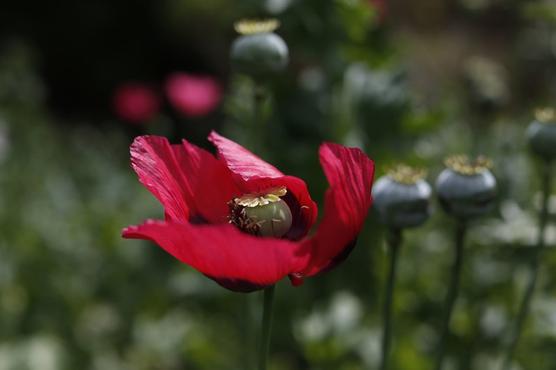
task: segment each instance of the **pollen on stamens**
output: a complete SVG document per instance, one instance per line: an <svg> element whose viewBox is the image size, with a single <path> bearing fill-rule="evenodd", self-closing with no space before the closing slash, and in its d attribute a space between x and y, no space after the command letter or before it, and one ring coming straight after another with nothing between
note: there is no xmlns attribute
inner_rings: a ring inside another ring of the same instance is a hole
<svg viewBox="0 0 556 370"><path fill-rule="evenodd" d="M445 166L460 174L470 176L479 174L483 172L491 169L493 165L491 160L484 156L480 156L473 160L471 160L468 156L464 155L455 155L445 159Z"/></svg>
<svg viewBox="0 0 556 370"><path fill-rule="evenodd" d="M398 164L388 170L387 175L389 177L395 181L401 184L408 185L413 185L422 180L426 177L427 173L425 169L413 167L403 164Z"/></svg>
<svg viewBox="0 0 556 370"><path fill-rule="evenodd" d="M258 235L260 228L260 223L255 221L248 217L245 211L245 207L238 205L235 201L231 200L228 204L230 211L229 219L229 223L235 226L241 230L249 234L254 235Z"/></svg>
<svg viewBox="0 0 556 370"><path fill-rule="evenodd" d="M234 28L239 34L246 35L261 33L273 32L280 26L280 22L278 20L274 19L254 20L256 19L246 19L238 21L234 24Z"/></svg>
<svg viewBox="0 0 556 370"><path fill-rule="evenodd" d="M556 110L552 108L548 107L543 107L545 108L539 108L535 110L535 118L538 122L543 123L556 123Z"/></svg>
<svg viewBox="0 0 556 370"><path fill-rule="evenodd" d="M246 194L233 200L238 205L245 207L250 208L261 206L280 201L282 197L286 195L287 191L286 187L278 187L267 191L263 194Z"/></svg>

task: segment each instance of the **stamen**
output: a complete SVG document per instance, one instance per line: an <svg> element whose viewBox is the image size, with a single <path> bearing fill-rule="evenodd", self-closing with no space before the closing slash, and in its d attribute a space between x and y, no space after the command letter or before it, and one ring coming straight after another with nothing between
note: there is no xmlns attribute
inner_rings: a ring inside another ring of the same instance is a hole
<svg viewBox="0 0 556 370"><path fill-rule="evenodd" d="M280 201L280 198L286 195L287 191L286 187L278 187L280 188L275 188L268 191L263 194L247 194L233 200L235 203L241 206L251 208L261 206Z"/></svg>
<svg viewBox="0 0 556 370"><path fill-rule="evenodd" d="M491 169L493 165L491 160L484 156L479 156L474 160L470 160L468 156L464 155L455 155L445 159L445 165L449 168L458 173L464 175L476 175Z"/></svg>
<svg viewBox="0 0 556 370"><path fill-rule="evenodd" d="M247 19L236 22L234 25L234 28L239 34L246 35L261 33L273 32L280 26L280 22L275 19L258 20L250 19Z"/></svg>
<svg viewBox="0 0 556 370"><path fill-rule="evenodd" d="M535 116L536 120L542 123L555 123L556 121L556 111L552 108L547 107L543 108L539 108L535 110Z"/></svg>
<svg viewBox="0 0 556 370"><path fill-rule="evenodd" d="M399 183L407 185L414 185L419 181L424 179L427 174L426 170L419 168L412 167L404 164L399 164L387 171L387 174L390 178Z"/></svg>

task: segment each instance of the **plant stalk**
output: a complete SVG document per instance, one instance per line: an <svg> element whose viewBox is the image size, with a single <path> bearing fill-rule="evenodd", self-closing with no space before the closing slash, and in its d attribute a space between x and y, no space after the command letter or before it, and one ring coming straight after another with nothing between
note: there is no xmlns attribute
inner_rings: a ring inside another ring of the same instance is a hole
<svg viewBox="0 0 556 370"><path fill-rule="evenodd" d="M383 308L383 325L382 348L382 353L380 369L383 370L388 370L388 365L391 345L392 333L392 326L393 302L395 283L399 252L402 241L402 234L400 229L394 229L389 231L388 245L390 254L390 261L388 277Z"/></svg>
<svg viewBox="0 0 556 370"><path fill-rule="evenodd" d="M270 344L270 339L272 323L274 294L275 286L270 286L264 290L264 299L261 337L259 355L259 363L258 370L267 370L267 360Z"/></svg>
<svg viewBox="0 0 556 370"><path fill-rule="evenodd" d="M253 126L253 135L250 135L253 141L252 146L261 156L263 150L264 150L266 138L266 124L264 114L264 108L265 92L264 87L258 84L254 84L253 99L254 108L253 115L254 119Z"/></svg>
<svg viewBox="0 0 556 370"><path fill-rule="evenodd" d="M506 370L511 368L512 359L522 333L529 311L539 277L541 266L541 259L545 246L545 232L549 216L549 201L552 178L551 173L551 163L546 161L542 163L541 175L542 197L541 209L539 215L539 225L534 257L530 265L530 277L522 298L511 335L511 339L505 353L501 369Z"/></svg>
<svg viewBox="0 0 556 370"><path fill-rule="evenodd" d="M455 252L450 282L445 301L444 315L442 323L440 340L438 344L438 350L436 370L442 370L446 351L446 343L449 339L450 335L450 325L454 306L459 294L464 252L464 244L467 227L466 223L462 220L458 220L455 235Z"/></svg>
<svg viewBox="0 0 556 370"><path fill-rule="evenodd" d="M243 346L242 344L243 358L243 365L245 369L250 370L255 369L256 363L253 353L253 347L257 347L257 339L258 335L257 328L258 325L254 325L256 313L258 313L258 301L256 295L250 294L244 294L243 299L241 303L242 307L242 314L240 318L240 328L242 336Z"/></svg>

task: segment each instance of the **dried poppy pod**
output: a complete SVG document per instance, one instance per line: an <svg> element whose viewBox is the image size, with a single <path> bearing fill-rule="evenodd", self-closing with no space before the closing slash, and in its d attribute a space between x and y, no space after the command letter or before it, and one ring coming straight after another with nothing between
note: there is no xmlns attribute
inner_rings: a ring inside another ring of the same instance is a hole
<svg viewBox="0 0 556 370"><path fill-rule="evenodd" d="M400 229L420 226L430 217L430 206L431 187L424 179L425 175L425 171L416 169L405 165L400 165L390 170L387 175L380 178L375 184L373 188L373 195L374 207L378 213L382 223L395 229Z"/></svg>
<svg viewBox="0 0 556 370"><path fill-rule="evenodd" d="M494 203L497 192L497 187L496 180L490 170L491 165L491 161L483 157L479 157L472 162L467 156L461 155L448 157L445 162L447 168L442 171L438 177L436 183L436 190L441 204L446 212L460 219L467 219L483 215L493 208Z"/></svg>
<svg viewBox="0 0 556 370"><path fill-rule="evenodd" d="M278 28L279 24L278 20L265 20L261 21L249 20L244 20L236 23L234 28L240 35L233 43L231 49L231 55L232 65L238 72L246 74L252 77L264 77L280 71L284 69L288 63L289 57L289 53L288 48L285 42L280 36L273 32Z"/></svg>
<svg viewBox="0 0 556 370"><path fill-rule="evenodd" d="M543 108L545 109L540 109L535 112L535 119L529 126L527 130L527 135L530 147L535 154L544 159L550 161L556 158L556 112L550 108Z"/></svg>

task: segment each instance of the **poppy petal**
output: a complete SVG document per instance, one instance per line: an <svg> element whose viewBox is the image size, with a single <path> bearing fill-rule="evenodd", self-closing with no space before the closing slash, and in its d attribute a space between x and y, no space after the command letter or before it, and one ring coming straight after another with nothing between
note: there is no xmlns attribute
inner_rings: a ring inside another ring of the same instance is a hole
<svg viewBox="0 0 556 370"><path fill-rule="evenodd" d="M216 146L218 152L219 158L223 160L234 175L245 181L255 178L277 178L285 175L279 170L240 145L220 135L213 130L207 139Z"/></svg>
<svg viewBox="0 0 556 370"><path fill-rule="evenodd" d="M211 278L221 285L233 291L248 292L261 289L274 284L292 272L295 267L299 265L299 258L296 254L299 244L283 240L268 238L259 238L241 232L231 225L195 225L191 224L160 221L148 221L140 226L131 226L123 230L123 238L142 239L153 241L177 259Z"/></svg>
<svg viewBox="0 0 556 370"><path fill-rule="evenodd" d="M240 194L231 177L229 170L210 153L184 140L180 145L170 145L166 138L157 136L142 136L135 139L131 147L131 156L132 166L138 175L140 180L147 188L164 206L167 220L178 221L194 220L198 219L214 223L226 222L228 212L227 201Z"/></svg>
<svg viewBox="0 0 556 370"><path fill-rule="evenodd" d="M161 203L164 207L165 211L166 219L177 221L189 219L192 204L188 204L186 193L187 185L184 181L172 147L164 137L152 136L140 136L135 139L130 148L132 166L138 176L140 181Z"/></svg>
<svg viewBox="0 0 556 370"><path fill-rule="evenodd" d="M307 266L297 274L293 275L297 280L301 276L311 276L323 271L330 269L347 257L352 248L361 229L372 202L371 191L374 174L374 163L360 149L344 147L336 144L327 143L322 145L319 151L320 161L330 186L325 195L325 208L324 215L315 235L305 241L304 250L311 257Z"/></svg>
<svg viewBox="0 0 556 370"><path fill-rule="evenodd" d="M188 142L184 139L181 144L172 146L176 158L180 166L183 177L182 183L185 187L184 189L187 203L195 206L195 216L199 217L210 223L222 223L228 221L227 217L229 212L227 202L241 194L231 177L231 173L222 162L216 159L211 153Z"/></svg>

